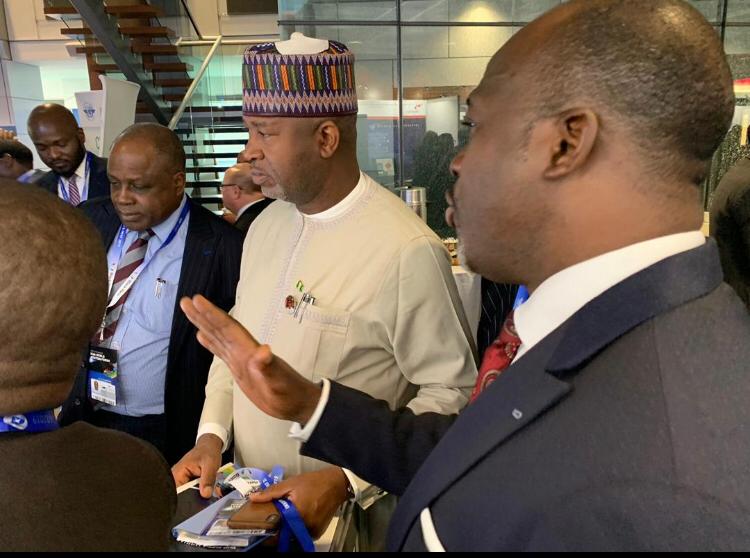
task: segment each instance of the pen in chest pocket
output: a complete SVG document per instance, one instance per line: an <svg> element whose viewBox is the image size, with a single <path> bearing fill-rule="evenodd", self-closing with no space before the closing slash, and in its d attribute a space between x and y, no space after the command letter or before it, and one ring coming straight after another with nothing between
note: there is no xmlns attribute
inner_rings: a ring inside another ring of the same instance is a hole
<svg viewBox="0 0 750 558"><path fill-rule="evenodd" d="M155 290L154 294L157 299L160 299L162 294L162 287L166 284L166 280L159 278L157 278L155 284Z"/></svg>
<svg viewBox="0 0 750 558"><path fill-rule="evenodd" d="M296 309L294 316L296 318L299 313L299 323L302 323L303 318L306 310L308 306L315 303L316 298L312 296L309 292L304 293L300 302Z"/></svg>

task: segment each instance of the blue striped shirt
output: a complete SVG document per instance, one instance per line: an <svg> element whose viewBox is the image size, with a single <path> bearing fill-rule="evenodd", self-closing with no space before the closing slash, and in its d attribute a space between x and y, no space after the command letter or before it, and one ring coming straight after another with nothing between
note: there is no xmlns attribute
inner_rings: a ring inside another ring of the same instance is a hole
<svg viewBox="0 0 750 558"><path fill-rule="evenodd" d="M102 409L125 415L138 416L164 413L164 396L169 344L182 262L190 216L186 218L172 242L151 259L166 239L176 223L188 198L184 197L180 207L163 222L151 228L156 235L149 240L145 261L148 265L133 286L123 308L110 346L118 351L119 371L117 390L117 406L104 405ZM107 255L110 266L119 261L116 239L110 247ZM125 238L124 251L136 240L138 233L130 230ZM162 280L159 296L157 297L157 279Z"/></svg>

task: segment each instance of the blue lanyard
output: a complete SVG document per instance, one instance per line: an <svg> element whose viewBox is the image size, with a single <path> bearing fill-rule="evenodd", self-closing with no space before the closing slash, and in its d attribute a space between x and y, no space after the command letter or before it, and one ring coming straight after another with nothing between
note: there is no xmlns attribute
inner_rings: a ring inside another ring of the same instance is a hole
<svg viewBox="0 0 750 558"><path fill-rule="evenodd" d="M121 224L117 238L116 249L118 256L117 264L110 266L108 286L108 292L111 298L108 302L108 308L113 305L130 289L137 279L155 258L159 252L173 241L188 215L190 208L189 202L185 198L183 208L176 223L164 242L142 266L131 274L116 294L111 292L117 268L122 258L122 253L127 235L129 231Z"/></svg>
<svg viewBox="0 0 750 558"><path fill-rule="evenodd" d="M274 504L281 514L283 519L282 526L279 535L279 539L278 552L289 552L291 547L291 542L294 537L298 541L304 552L315 552L314 544L301 516L295 506L287 499L274 500ZM283 479L283 468L275 466L269 475L262 471L257 469L251 469L252 476L261 483L265 490Z"/></svg>
<svg viewBox="0 0 750 558"><path fill-rule="evenodd" d="M52 410L38 411L15 415L3 416L0 422L0 433L5 432L21 432L36 433L47 432L57 430L59 426Z"/></svg>
<svg viewBox="0 0 750 558"><path fill-rule="evenodd" d="M85 188L88 183L88 179L90 170L90 164L92 155L90 152L86 152L85 160L86 160L85 168L84 173L84 179L83 184L79 192L81 201L83 201L83 192ZM60 189L63 196L64 201L70 205L70 200L69 193L64 183L64 180L61 176L58 180Z"/></svg>
<svg viewBox="0 0 750 558"><path fill-rule="evenodd" d="M529 291L525 286L521 285L518 290L513 305L513 310L515 310L521 305L528 300L529 296Z"/></svg>

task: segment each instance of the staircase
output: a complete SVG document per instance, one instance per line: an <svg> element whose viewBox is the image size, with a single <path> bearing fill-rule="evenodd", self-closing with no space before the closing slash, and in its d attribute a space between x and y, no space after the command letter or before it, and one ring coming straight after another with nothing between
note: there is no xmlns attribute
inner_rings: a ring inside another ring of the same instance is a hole
<svg viewBox="0 0 750 558"><path fill-rule="evenodd" d="M45 6L45 15L61 19L66 25L61 31L63 35L80 42L75 52L86 56L92 90L100 88L99 74L114 74L139 83L142 87L141 95L137 110L139 114L150 114L154 120L166 124L171 114L171 102L182 100L192 80L190 73L194 68L180 59L178 47L173 42L176 32L160 22L165 16L165 10L144 0L107 0L103 2L88 0L73 0L67 4L48 0ZM133 79L136 73L139 79Z"/></svg>
<svg viewBox="0 0 750 558"><path fill-rule="evenodd" d="M182 4L181 0L72 0L68 3L57 0L46 0L45 14L62 20L66 26L61 33L79 41L76 52L86 56L92 88L101 86L97 75L104 73L139 83L142 87L137 109L136 121L156 121L169 126L179 135L187 155L187 192L193 200L218 214L222 208L220 187L224 171L235 163L247 140L247 132L242 122L240 86L236 91L225 91L227 85L216 83L218 73L222 81L221 68L211 73L206 68L221 57L222 37L217 38L210 52L196 52L174 40L177 33L166 24ZM199 70L183 60L187 57L203 67ZM243 46L236 46L231 53L236 56L242 51ZM190 95L187 105L181 107L188 91Z"/></svg>
<svg viewBox="0 0 750 558"><path fill-rule="evenodd" d="M198 106L190 107L179 121L174 130L180 138L187 154L187 179L190 186L190 194L192 198L217 213L221 207L221 196L220 187L224 171L236 163L236 159L247 141L248 133L242 122L242 104L241 95L213 98L211 106Z"/></svg>

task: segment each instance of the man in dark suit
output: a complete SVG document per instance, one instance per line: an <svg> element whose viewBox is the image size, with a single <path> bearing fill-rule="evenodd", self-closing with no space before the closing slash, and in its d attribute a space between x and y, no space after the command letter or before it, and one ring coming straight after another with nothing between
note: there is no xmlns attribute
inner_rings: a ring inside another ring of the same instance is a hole
<svg viewBox="0 0 750 558"><path fill-rule="evenodd" d="M41 159L51 170L37 181L37 185L58 196L67 203L76 206L87 200L109 195L110 186L107 174L107 160L87 151L85 147L85 135L70 111L63 106L55 104L44 104L33 109L27 123L28 131Z"/></svg>
<svg viewBox="0 0 750 558"><path fill-rule="evenodd" d="M83 371L63 413L66 421L82 418L97 425L125 431L153 443L172 464L194 445L204 398L204 389L212 356L196 342L194 329L176 306L180 297L199 293L215 297L220 305L227 310L233 305L242 249L242 234L207 210L192 202L185 194L185 155L177 136L165 127L153 124L139 124L129 128L116 140L109 163L112 197L92 200L82 207L98 229L107 248L110 273L108 309L92 346L92 355L115 351L115 363L106 361L117 373L114 380L96 372L91 365Z"/></svg>
<svg viewBox="0 0 750 558"><path fill-rule="evenodd" d="M716 240L719 250L725 281L732 286L750 310L750 159L742 158L725 175L714 193L710 211L710 235Z"/></svg>
<svg viewBox="0 0 750 558"><path fill-rule="evenodd" d="M27 552L164 551L168 549L170 528L176 505L175 487L167 463L152 446L131 436L79 422L59 429L52 410L63 402L73 383L82 350L100 322L106 299L106 274L105 255L94 227L81 214L38 189L2 180L0 202L0 271L4 280L0 295L0 491L9 523L0 532L0 547L5 551Z"/></svg>
<svg viewBox="0 0 750 558"><path fill-rule="evenodd" d="M264 196L261 190L252 180L252 167L247 163L238 163L225 171L221 189L223 204L236 217L233 225L246 235L252 223L260 214L266 208L275 200Z"/></svg>
<svg viewBox="0 0 750 558"><path fill-rule="evenodd" d="M33 169L33 155L30 149L16 139L10 139L0 138L0 177L15 180L22 183L34 183L47 173L39 170Z"/></svg>
<svg viewBox="0 0 750 558"><path fill-rule="evenodd" d="M738 550L750 547L750 440L743 426L749 423L750 316L722 277L716 245L700 236L703 214L699 186L732 120L734 105L731 74L718 36L697 10L682 0L573 0L546 14L514 35L491 60L465 114L473 139L451 164L458 178L447 220L456 226L470 268L494 281L527 285L531 295L506 321L497 341L485 352L472 403L457 417L389 410L386 405L330 381L318 385L305 381L228 316L198 296L181 304L200 329L201 341L227 363L239 388L264 412L305 425L298 433L305 454L350 468L365 479L402 496L391 523L387 547L393 550ZM290 479L253 500L295 495L298 479Z"/></svg>

